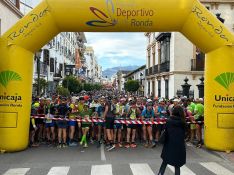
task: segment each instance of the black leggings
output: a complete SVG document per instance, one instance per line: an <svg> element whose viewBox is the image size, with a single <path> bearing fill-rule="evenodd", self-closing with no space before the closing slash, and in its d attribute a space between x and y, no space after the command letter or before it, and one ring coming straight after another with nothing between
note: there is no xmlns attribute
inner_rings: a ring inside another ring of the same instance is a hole
<svg viewBox="0 0 234 175"><path fill-rule="evenodd" d="M159 173L157 174L160 175L164 175L166 167L167 167L167 163L163 162L162 162ZM175 167L175 175L180 175L180 167Z"/></svg>

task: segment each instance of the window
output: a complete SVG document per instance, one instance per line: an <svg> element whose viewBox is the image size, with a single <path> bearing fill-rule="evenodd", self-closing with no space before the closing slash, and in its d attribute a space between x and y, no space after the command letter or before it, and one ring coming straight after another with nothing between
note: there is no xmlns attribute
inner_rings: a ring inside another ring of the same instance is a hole
<svg viewBox="0 0 234 175"><path fill-rule="evenodd" d="M158 80L158 97L161 97L161 80Z"/></svg>
<svg viewBox="0 0 234 175"><path fill-rule="evenodd" d="M43 58L44 58L43 62L47 65L49 65L49 50L45 49L44 48L43 54Z"/></svg>
<svg viewBox="0 0 234 175"><path fill-rule="evenodd" d="M165 80L165 98L168 99L169 95L169 80Z"/></svg>
<svg viewBox="0 0 234 175"><path fill-rule="evenodd" d="M158 64L162 63L169 62L170 58L170 43L171 33L162 33L155 39L158 41L159 45L158 44L160 63Z"/></svg>
<svg viewBox="0 0 234 175"><path fill-rule="evenodd" d="M55 68L54 63L55 65L54 61L54 58L50 58L50 72L54 72L55 71L54 66Z"/></svg>
<svg viewBox="0 0 234 175"><path fill-rule="evenodd" d="M150 50L148 50L148 68L150 68L151 67L150 62Z"/></svg>
<svg viewBox="0 0 234 175"><path fill-rule="evenodd" d="M59 72L62 73L63 69L63 64L59 64Z"/></svg>
<svg viewBox="0 0 234 175"><path fill-rule="evenodd" d="M150 96L150 81L148 81L148 93Z"/></svg>
<svg viewBox="0 0 234 175"><path fill-rule="evenodd" d="M155 46L151 49L153 49L152 52L153 65L153 66L156 65L155 61L156 63L155 56Z"/></svg>
<svg viewBox="0 0 234 175"><path fill-rule="evenodd" d="M161 43L161 63L164 63L169 61L170 59L170 38L167 37L165 40L161 41L160 45Z"/></svg>

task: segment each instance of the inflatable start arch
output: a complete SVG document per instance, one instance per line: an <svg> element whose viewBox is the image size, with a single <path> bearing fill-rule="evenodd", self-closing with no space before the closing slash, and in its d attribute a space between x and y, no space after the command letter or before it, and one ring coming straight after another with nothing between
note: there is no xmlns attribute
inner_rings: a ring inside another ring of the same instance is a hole
<svg viewBox="0 0 234 175"><path fill-rule="evenodd" d="M28 142L29 121L32 87L33 63L33 58L34 52L38 50L60 32L66 31L73 32L115 32L147 32L178 31L182 33L204 52L206 53L205 90L205 143L208 148L221 151L234 150L234 144L233 140L234 134L234 70L233 62L234 58L234 35L213 15L197 0L44 0L33 10L8 31L0 38L0 149L10 152L18 151L27 148Z"/></svg>

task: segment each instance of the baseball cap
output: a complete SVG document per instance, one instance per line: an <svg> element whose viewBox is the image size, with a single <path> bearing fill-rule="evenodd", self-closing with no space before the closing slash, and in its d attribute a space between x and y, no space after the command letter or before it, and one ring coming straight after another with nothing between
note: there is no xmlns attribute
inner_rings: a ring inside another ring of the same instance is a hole
<svg viewBox="0 0 234 175"><path fill-rule="evenodd" d="M176 98L172 100L174 101L172 102L180 102L180 99Z"/></svg>
<svg viewBox="0 0 234 175"><path fill-rule="evenodd" d="M151 99L147 99L148 104L149 102L153 102L152 101Z"/></svg>

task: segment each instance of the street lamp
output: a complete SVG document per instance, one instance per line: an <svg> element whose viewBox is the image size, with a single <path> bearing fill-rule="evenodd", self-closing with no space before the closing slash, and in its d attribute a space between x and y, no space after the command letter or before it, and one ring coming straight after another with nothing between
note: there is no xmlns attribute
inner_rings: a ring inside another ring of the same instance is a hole
<svg viewBox="0 0 234 175"><path fill-rule="evenodd" d="M35 53L35 57L37 62L37 82L38 80L37 85L37 96L40 96L40 61L42 50L41 48L40 50Z"/></svg>

